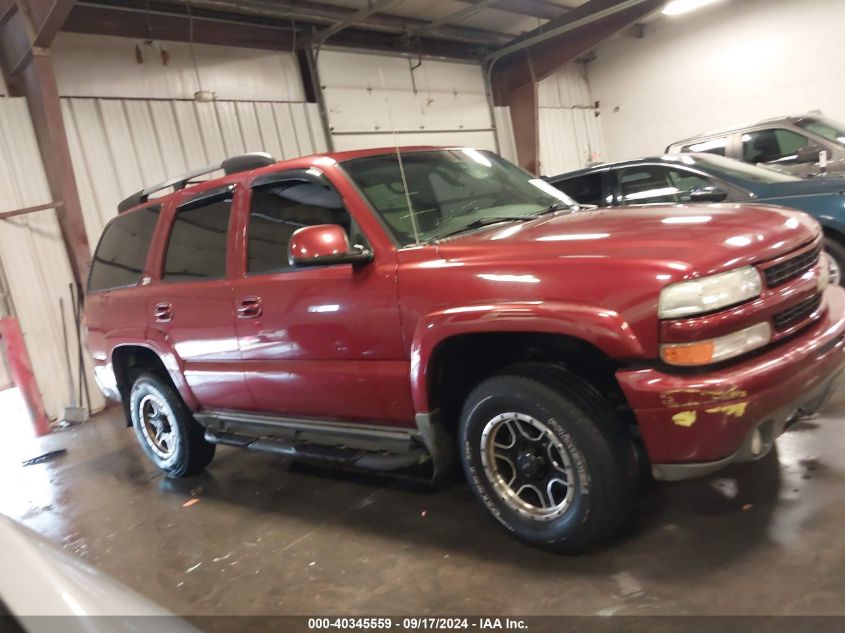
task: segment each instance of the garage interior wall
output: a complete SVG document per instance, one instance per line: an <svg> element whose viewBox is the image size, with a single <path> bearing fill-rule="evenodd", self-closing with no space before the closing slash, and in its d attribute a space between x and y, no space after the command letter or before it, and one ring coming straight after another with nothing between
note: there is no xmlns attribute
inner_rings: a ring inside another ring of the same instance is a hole
<svg viewBox="0 0 845 633"><path fill-rule="evenodd" d="M585 64L577 62L566 65L538 84L539 148L540 168L542 175L555 175L568 171L579 169L593 162L601 162L605 156L604 139L587 78Z"/></svg>
<svg viewBox="0 0 845 633"><path fill-rule="evenodd" d="M432 60L325 49L318 55L318 67L326 104L329 125L336 151L391 146L394 142L393 130L399 146L420 145L464 145L496 151L496 134L486 93L481 66L475 63ZM502 137L500 152L507 158L514 159L513 131L509 124L497 126ZM510 118L506 109L497 109L495 117L499 123Z"/></svg>
<svg viewBox="0 0 845 633"><path fill-rule="evenodd" d="M72 374L77 381L78 358L72 313L70 287L73 277L54 210L45 210L0 221L0 257L15 314L21 324L34 372L48 415L58 418L63 407L70 404L69 380L65 350L63 326L67 332ZM52 201L25 98L0 97L0 212L48 203ZM102 407L104 402L91 377L91 372L86 353L87 374L94 411ZM59 302L60 297L64 299L65 317L62 322Z"/></svg>
<svg viewBox="0 0 845 633"><path fill-rule="evenodd" d="M771 117L803 113L817 109L834 119L845 120L845 85L834 71L845 65L845 49L841 45L841 28L845 20L845 2L825 0L725 0L684 15L660 18L647 24L643 39L624 34L594 50L598 58L588 63L588 75L593 96L601 102L601 120L607 145L607 161L661 154L669 143L709 130L752 122Z"/></svg>
<svg viewBox="0 0 845 633"><path fill-rule="evenodd" d="M130 193L187 171L245 152L267 151L280 160L326 150L326 143L316 104L306 104L296 58L290 53L200 45L194 45L202 90L215 91L218 100L207 103L194 102L193 93L199 88L187 43L156 42L152 45L131 39L62 33L57 39L54 54L58 84L75 173L90 242L94 245L105 223L114 215L118 203ZM167 65L163 63L162 50L167 52Z"/></svg>

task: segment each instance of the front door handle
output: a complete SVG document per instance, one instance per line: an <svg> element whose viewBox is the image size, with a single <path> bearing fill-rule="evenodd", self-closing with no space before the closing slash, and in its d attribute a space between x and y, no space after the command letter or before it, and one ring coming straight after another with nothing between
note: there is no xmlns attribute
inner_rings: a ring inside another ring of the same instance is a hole
<svg viewBox="0 0 845 633"><path fill-rule="evenodd" d="M237 317L241 319L255 318L261 316L263 311L262 300L259 296L252 296L250 297L245 297L238 302L236 309Z"/></svg>
<svg viewBox="0 0 845 633"><path fill-rule="evenodd" d="M154 317L157 322L168 322L172 320L173 316L173 306L169 303L160 303L155 305L154 310Z"/></svg>

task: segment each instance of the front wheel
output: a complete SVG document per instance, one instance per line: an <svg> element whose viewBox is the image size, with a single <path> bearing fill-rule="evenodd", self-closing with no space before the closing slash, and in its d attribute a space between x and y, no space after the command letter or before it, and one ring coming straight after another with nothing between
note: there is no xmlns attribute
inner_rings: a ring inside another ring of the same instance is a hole
<svg viewBox="0 0 845 633"><path fill-rule="evenodd" d="M141 447L153 463L171 477L177 478L198 473L212 461L215 451L215 445L204 440L204 429L193 417L192 413L172 386L155 374L145 373L136 379L130 393L130 410L133 427Z"/></svg>
<svg viewBox="0 0 845 633"><path fill-rule="evenodd" d="M617 419L613 410L591 386L567 371L556 375L499 375L482 382L470 394L463 409L460 431L463 464L471 487L490 513L518 538L532 545L563 553L577 553L606 538L620 527L635 499L638 480L635 456L627 431Z"/></svg>
<svg viewBox="0 0 845 633"><path fill-rule="evenodd" d="M831 283L841 285L845 285L845 281L842 277L842 272L845 267L845 246L833 238L827 237L824 240L824 249L829 256L831 276L830 275Z"/></svg>

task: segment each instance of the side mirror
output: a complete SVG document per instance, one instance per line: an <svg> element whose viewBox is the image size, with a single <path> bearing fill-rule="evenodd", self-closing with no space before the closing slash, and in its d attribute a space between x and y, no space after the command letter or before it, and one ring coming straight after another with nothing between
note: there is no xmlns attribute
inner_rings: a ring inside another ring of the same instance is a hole
<svg viewBox="0 0 845 633"><path fill-rule="evenodd" d="M806 164L820 162L820 154L824 149L820 146L815 144L811 144L799 149L796 153L795 163Z"/></svg>
<svg viewBox="0 0 845 633"><path fill-rule="evenodd" d="M344 263L363 263L372 260L372 252L367 249L351 249L346 231L340 226L332 224L324 224L303 227L295 231L291 237L288 247L288 259L291 266L295 267L325 265Z"/></svg>
<svg viewBox="0 0 845 633"><path fill-rule="evenodd" d="M716 186L706 186L691 189L689 192L689 202L707 202L712 203L721 202L726 199L728 192Z"/></svg>

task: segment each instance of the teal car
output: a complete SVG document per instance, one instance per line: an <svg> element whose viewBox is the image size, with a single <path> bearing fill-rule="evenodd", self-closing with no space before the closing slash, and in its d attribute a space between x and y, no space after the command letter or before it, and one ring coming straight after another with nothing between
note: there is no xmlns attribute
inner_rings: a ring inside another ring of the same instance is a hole
<svg viewBox="0 0 845 633"><path fill-rule="evenodd" d="M547 178L546 180L581 204L602 207L621 207L632 205L678 203L757 202L788 207L808 213L821 223L825 235L825 249L831 255L833 276L842 284L841 271L845 265L845 177L824 176L812 179L804 179L708 153L687 153L604 164Z"/></svg>

